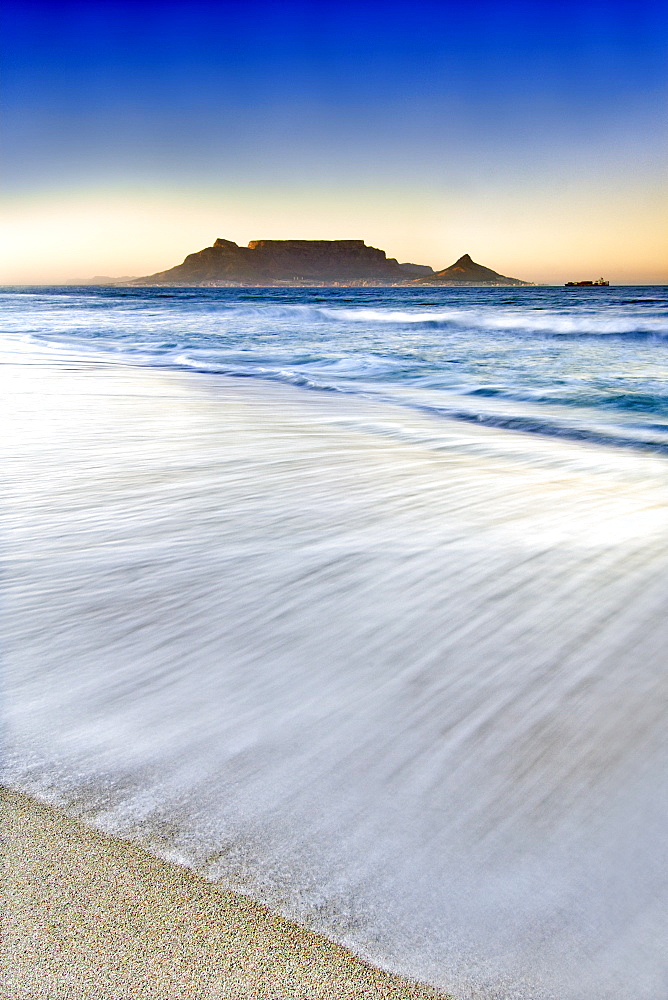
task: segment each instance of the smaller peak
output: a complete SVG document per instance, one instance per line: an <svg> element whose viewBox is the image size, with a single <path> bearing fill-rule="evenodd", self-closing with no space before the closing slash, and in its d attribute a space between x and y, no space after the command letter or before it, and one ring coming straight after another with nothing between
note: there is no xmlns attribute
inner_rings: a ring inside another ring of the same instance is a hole
<svg viewBox="0 0 668 1000"><path fill-rule="evenodd" d="M460 264L473 263L472 259L468 253L466 253L457 260L454 266Z"/></svg>
<svg viewBox="0 0 668 1000"><path fill-rule="evenodd" d="M235 242L220 238L217 238L212 246L217 247L222 247L224 246L232 248L238 248L238 246Z"/></svg>

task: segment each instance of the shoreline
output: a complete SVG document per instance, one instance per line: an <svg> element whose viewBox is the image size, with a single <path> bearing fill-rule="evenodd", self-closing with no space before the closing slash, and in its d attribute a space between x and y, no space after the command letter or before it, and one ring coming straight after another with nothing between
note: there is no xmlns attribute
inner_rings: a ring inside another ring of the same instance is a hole
<svg viewBox="0 0 668 1000"><path fill-rule="evenodd" d="M465 997L608 1000L625 981L637 981L636 1000L656 1000L665 970L663 927L653 917L663 856L664 798L657 794L665 697L666 599L665 460L442 421L370 400L309 393L292 386L134 368L6 364L8 511L10 539L6 555L5 782L154 854L185 864L219 886L27 803L7 820L14 877L5 950L13 971L0 1000L175 998L390 997L439 995L371 970L365 960ZM287 918L282 920L247 902L246 893Z"/></svg>
<svg viewBox="0 0 668 1000"><path fill-rule="evenodd" d="M0 997L15 1000L54 1000L77 996L77 1000L137 997L159 1000L190 997L224 1000L339 997L389 1000L446 998L441 992L374 967L328 939L276 915L246 897L216 887L187 868L155 858L143 849L84 825L22 793L2 788L3 834L7 871L5 882L2 957L7 979L0 987Z"/></svg>

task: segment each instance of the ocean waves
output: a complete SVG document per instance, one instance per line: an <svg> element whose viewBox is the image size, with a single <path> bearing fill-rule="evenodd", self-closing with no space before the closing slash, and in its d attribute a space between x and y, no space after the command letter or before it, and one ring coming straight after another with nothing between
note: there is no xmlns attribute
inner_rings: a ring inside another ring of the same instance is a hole
<svg viewBox="0 0 668 1000"><path fill-rule="evenodd" d="M380 324L400 326L460 327L472 332L478 331L507 332L517 335L552 337L629 337L633 339L668 338L668 315L640 316L633 310L621 308L603 316L596 310L583 310L570 315L565 311L560 312L547 310L538 312L510 310L461 308L457 309L436 309L429 311L400 311L358 308L341 310L323 309L320 313L333 320L364 324Z"/></svg>
<svg viewBox="0 0 668 1000"><path fill-rule="evenodd" d="M654 1000L665 995L668 921L666 746L668 355L666 290L638 288L571 293L562 289L54 289L6 289L0 296L5 545L3 552L5 781L328 935L376 963L432 983L465 1000Z"/></svg>
<svg viewBox="0 0 668 1000"><path fill-rule="evenodd" d="M381 397L406 406L429 408L435 416L479 422L511 430L635 447L664 449L668 414L668 294L661 288L570 290L556 288L374 289L59 288L38 290L6 289L0 296L1 347L5 357L46 357L72 363L128 364L279 381L307 389Z"/></svg>

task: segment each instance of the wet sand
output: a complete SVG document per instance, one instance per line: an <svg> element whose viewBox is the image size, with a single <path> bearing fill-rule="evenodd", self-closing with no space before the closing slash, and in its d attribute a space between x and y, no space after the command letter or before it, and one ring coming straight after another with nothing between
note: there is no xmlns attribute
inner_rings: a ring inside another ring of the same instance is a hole
<svg viewBox="0 0 668 1000"><path fill-rule="evenodd" d="M155 859L140 849L86 827L21 794L3 792L3 838L7 869L3 909L2 965L4 970L0 995L5 1000L35 1000L65 998L119 1000L130 997L163 999L192 997L222 1000L301 998L361 998L390 1000L432 998L443 995L369 966L343 948L268 911L240 895L220 890L185 868Z"/></svg>

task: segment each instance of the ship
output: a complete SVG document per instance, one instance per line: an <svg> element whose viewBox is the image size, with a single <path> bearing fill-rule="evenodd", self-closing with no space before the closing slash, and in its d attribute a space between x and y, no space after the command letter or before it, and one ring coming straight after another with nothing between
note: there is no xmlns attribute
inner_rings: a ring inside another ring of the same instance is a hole
<svg viewBox="0 0 668 1000"><path fill-rule="evenodd" d="M576 281L578 282L570 281L565 283L565 287L609 287L609 282L602 277L594 281Z"/></svg>

